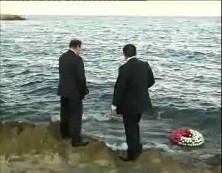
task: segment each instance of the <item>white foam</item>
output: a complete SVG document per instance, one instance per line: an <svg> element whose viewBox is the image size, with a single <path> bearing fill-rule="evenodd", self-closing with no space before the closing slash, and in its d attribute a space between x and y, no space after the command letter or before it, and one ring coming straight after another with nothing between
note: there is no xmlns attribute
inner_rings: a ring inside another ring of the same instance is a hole
<svg viewBox="0 0 222 173"><path fill-rule="evenodd" d="M52 122L56 121L60 121L60 115L53 115L52 117L51 115L51 120Z"/></svg>
<svg viewBox="0 0 222 173"><path fill-rule="evenodd" d="M117 143L109 144L111 143L106 143L106 146L113 149L114 150L127 150L127 146L126 142L121 143L119 146Z"/></svg>
<svg viewBox="0 0 222 173"><path fill-rule="evenodd" d="M51 116L51 121L54 121L52 122L56 121L60 121L60 115L55 115ZM83 114L82 120L88 120L90 118L88 117Z"/></svg>
<svg viewBox="0 0 222 173"><path fill-rule="evenodd" d="M101 122L102 121L106 121L113 120L121 122L122 120L122 116L120 115L113 116L111 115L105 114L107 115L93 114L87 115L83 114L82 120L85 120L83 121L91 119ZM60 121L60 115L52 115L51 117L51 121Z"/></svg>

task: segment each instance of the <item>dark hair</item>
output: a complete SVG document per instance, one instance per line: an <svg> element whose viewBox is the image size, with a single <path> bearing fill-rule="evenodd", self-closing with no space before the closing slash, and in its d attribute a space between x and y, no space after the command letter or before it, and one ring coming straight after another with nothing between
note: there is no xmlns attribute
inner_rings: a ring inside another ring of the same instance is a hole
<svg viewBox="0 0 222 173"><path fill-rule="evenodd" d="M128 44L124 46L123 49L123 54L127 57L131 57L136 55L136 47L132 44Z"/></svg>
<svg viewBox="0 0 222 173"><path fill-rule="evenodd" d="M80 40L74 39L70 41L69 48L75 48L79 46L80 48L82 43Z"/></svg>

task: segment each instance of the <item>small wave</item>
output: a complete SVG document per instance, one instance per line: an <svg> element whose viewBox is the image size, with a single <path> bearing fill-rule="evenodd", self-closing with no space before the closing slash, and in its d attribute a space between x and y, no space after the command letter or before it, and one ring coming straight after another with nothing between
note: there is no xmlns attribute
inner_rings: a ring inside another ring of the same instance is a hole
<svg viewBox="0 0 222 173"><path fill-rule="evenodd" d="M205 55L205 53L197 51L195 51L194 50L193 55Z"/></svg>
<svg viewBox="0 0 222 173"><path fill-rule="evenodd" d="M111 119L109 118L97 117L96 119L94 116L94 118L83 115L82 120L85 121L92 120L93 119L99 122L107 121ZM51 119L50 117L51 121L60 121L60 115L51 115Z"/></svg>
<svg viewBox="0 0 222 173"><path fill-rule="evenodd" d="M42 80L37 80L33 81L29 81L20 85L20 87L24 87L31 86L35 84L38 84L42 82Z"/></svg>
<svg viewBox="0 0 222 173"><path fill-rule="evenodd" d="M171 153L175 153L175 150L171 149L169 145L165 144L160 144L158 143L154 145L147 144L143 144L143 149L155 148L160 149L167 152ZM119 143L113 142L115 143L105 142L106 146L114 150L127 150L128 147L126 142Z"/></svg>
<svg viewBox="0 0 222 173"><path fill-rule="evenodd" d="M155 148L161 149L167 152L173 153L176 151L172 149L171 149L169 145L165 144L157 143L155 144ZM145 145L145 148L150 148L150 146L149 145Z"/></svg>
<svg viewBox="0 0 222 173"><path fill-rule="evenodd" d="M197 58L197 57L205 55L205 54L204 52L196 51L185 50L181 49L181 50L170 49L166 49L165 52L171 56L177 56L175 57L179 56L183 56L189 58Z"/></svg>
<svg viewBox="0 0 222 173"><path fill-rule="evenodd" d="M32 71L29 69L27 69L23 71L18 74L22 75L20 74L24 75L28 74Z"/></svg>
<svg viewBox="0 0 222 173"><path fill-rule="evenodd" d="M0 104L6 103L5 102L5 100L0 98ZM1 106L0 105L0 107L1 107Z"/></svg>
<svg viewBox="0 0 222 173"><path fill-rule="evenodd" d="M94 120L98 122L103 122L111 120L111 119L110 115L106 114L99 113L95 113L93 114L86 114L88 115L84 114L83 117L83 119L86 120Z"/></svg>
<svg viewBox="0 0 222 173"><path fill-rule="evenodd" d="M43 94L48 94L55 93L56 95L56 89L51 86L48 86L44 87L40 88L40 87L29 91L25 93L39 96L45 95Z"/></svg>
<svg viewBox="0 0 222 173"><path fill-rule="evenodd" d="M99 122L109 121L111 119L108 117L94 116L87 116L83 115L82 120L84 121L95 120ZM60 115L52 115L50 119L52 120L50 121L60 121Z"/></svg>

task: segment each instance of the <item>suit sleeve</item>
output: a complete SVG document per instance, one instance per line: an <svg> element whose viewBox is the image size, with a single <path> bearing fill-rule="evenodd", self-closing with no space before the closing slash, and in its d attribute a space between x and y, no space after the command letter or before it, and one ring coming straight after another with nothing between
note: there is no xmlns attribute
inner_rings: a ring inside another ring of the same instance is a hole
<svg viewBox="0 0 222 173"><path fill-rule="evenodd" d="M82 58L80 58L80 60L78 64L77 73L77 80L79 85L80 93L80 94L83 99L85 95L88 94L88 90L86 84L86 80L85 73L84 64Z"/></svg>
<svg viewBox="0 0 222 173"><path fill-rule="evenodd" d="M116 106L118 106L121 100L126 88L127 83L127 79L128 77L126 69L125 70L122 66L121 68L120 66L119 71L118 77L114 88L114 94L112 104Z"/></svg>
<svg viewBox="0 0 222 173"><path fill-rule="evenodd" d="M155 81L153 73L151 68L147 62L148 76L148 88L149 88L154 85Z"/></svg>

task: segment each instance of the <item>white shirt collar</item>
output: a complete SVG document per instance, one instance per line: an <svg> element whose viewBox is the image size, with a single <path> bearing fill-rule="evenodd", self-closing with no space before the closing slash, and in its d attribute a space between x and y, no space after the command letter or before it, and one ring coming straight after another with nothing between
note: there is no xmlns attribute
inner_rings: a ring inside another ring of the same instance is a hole
<svg viewBox="0 0 222 173"><path fill-rule="evenodd" d="M137 56L131 56L133 57L129 57L127 60L127 62L132 59L135 58L137 58Z"/></svg>
<svg viewBox="0 0 222 173"><path fill-rule="evenodd" d="M72 51L77 55L77 54L74 49L68 49Z"/></svg>

